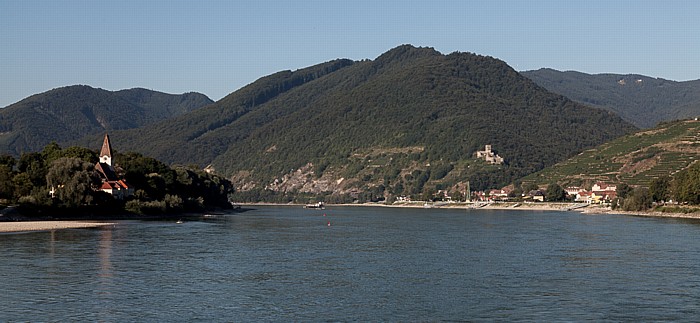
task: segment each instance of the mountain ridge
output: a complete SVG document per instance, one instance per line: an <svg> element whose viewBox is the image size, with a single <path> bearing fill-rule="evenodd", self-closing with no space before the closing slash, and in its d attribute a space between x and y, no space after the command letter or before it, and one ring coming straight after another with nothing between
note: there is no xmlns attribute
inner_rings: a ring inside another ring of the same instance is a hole
<svg viewBox="0 0 700 323"><path fill-rule="evenodd" d="M388 51L374 60L353 61L335 60L295 71L280 72L262 78L204 108L169 121L127 132L114 132L111 138L126 150L139 150L171 163L194 163L204 166L211 164L221 173L236 178L241 188L274 189L281 180L303 169L309 180L290 190L314 186L313 181L322 180L332 184L325 188L344 192L363 191L381 187L396 194L433 189L441 185L450 187L469 180L481 187L509 182L515 178L554 163L579 151L633 130L632 126L608 112L583 106L550 92L523 77L504 62L490 57L458 52L445 55L431 49L403 45ZM476 165L473 154L489 143L507 160L504 166ZM373 151L391 160L382 166L354 159L360 154L370 159ZM440 165L443 169L452 168L444 176L428 175L428 180L420 183L432 165ZM249 104L266 89L273 89L262 104ZM449 183L429 182L452 177ZM410 152L406 147L419 147Z"/></svg>
<svg viewBox="0 0 700 323"><path fill-rule="evenodd" d="M574 71L560 71L549 68L520 72L525 76L551 91L565 96L580 103L612 111L641 128L650 128L661 122L700 116L700 80L695 80L678 82L636 74L590 74Z"/></svg>
<svg viewBox="0 0 700 323"><path fill-rule="evenodd" d="M68 142L88 135L121 129L131 129L186 113L214 102L202 94L192 92L176 95L139 88L111 91L84 85L73 85L54 89L25 98L0 110L0 152L17 155L23 152L40 150L51 141Z"/></svg>

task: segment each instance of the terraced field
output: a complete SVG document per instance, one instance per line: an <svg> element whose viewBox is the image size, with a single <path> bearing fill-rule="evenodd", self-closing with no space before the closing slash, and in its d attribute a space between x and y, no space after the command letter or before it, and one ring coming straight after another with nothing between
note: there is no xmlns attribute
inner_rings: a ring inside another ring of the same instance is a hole
<svg viewBox="0 0 700 323"><path fill-rule="evenodd" d="M694 120L685 120L676 122L663 124L656 128L642 131L618 139L586 151L568 160L523 178L522 182L534 182L538 184L545 184L556 182L566 185L583 185L598 181L603 181L611 183L623 183L646 186L655 178L672 175L700 159L700 121Z"/></svg>

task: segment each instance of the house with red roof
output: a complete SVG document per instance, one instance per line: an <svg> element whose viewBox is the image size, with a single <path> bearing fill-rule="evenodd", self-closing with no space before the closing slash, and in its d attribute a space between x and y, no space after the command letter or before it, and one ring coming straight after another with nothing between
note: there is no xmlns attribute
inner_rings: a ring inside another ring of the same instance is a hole
<svg viewBox="0 0 700 323"><path fill-rule="evenodd" d="M596 182L592 187L591 191L582 190L576 193L575 202L585 202L591 204L598 204L602 203L609 202L616 198L616 185L612 185L601 182Z"/></svg>

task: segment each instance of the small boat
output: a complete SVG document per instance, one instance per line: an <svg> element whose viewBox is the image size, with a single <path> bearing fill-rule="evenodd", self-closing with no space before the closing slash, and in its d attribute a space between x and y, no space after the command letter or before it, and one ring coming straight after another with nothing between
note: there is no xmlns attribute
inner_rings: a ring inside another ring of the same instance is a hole
<svg viewBox="0 0 700 323"><path fill-rule="evenodd" d="M317 202L319 203L310 204L306 204L304 207L304 208L313 209L325 209L325 206L323 202Z"/></svg>
<svg viewBox="0 0 700 323"><path fill-rule="evenodd" d="M180 218L177 222L176 220L176 224L181 224L185 222L181 219Z"/></svg>

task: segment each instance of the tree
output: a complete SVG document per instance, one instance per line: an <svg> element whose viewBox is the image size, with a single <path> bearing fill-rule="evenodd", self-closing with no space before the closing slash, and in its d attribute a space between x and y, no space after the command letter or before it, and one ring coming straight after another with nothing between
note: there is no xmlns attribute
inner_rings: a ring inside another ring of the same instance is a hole
<svg viewBox="0 0 700 323"><path fill-rule="evenodd" d="M533 182L529 182L524 185L522 189L525 194L529 193L529 192L534 190L535 191L539 189L539 186Z"/></svg>
<svg viewBox="0 0 700 323"><path fill-rule="evenodd" d="M564 200L566 196L566 192L560 185L556 183L551 183L553 184L549 184L546 190L546 199L549 201L560 201Z"/></svg>
<svg viewBox="0 0 700 323"><path fill-rule="evenodd" d="M19 173L13 177L12 182L14 186L14 197L19 199L24 196L27 196L31 194L34 187L31 180L30 176L26 173Z"/></svg>
<svg viewBox="0 0 700 323"><path fill-rule="evenodd" d="M508 197L511 198L521 198L522 196L523 190L520 188L517 187L512 190L512 191L508 193Z"/></svg>
<svg viewBox="0 0 700 323"><path fill-rule="evenodd" d="M616 196L621 199L623 200L624 199L632 192L633 188L626 184L624 183L622 183L618 185L616 189Z"/></svg>
<svg viewBox="0 0 700 323"><path fill-rule="evenodd" d="M652 203L652 199L648 189L644 187L638 187L633 189L629 195L624 199L623 206L624 211L643 211L647 210L651 207Z"/></svg>
<svg viewBox="0 0 700 323"><path fill-rule="evenodd" d="M13 174L12 170L9 166L5 165L0 165L0 199L9 199L13 197L14 186L12 182Z"/></svg>
<svg viewBox="0 0 700 323"><path fill-rule="evenodd" d="M43 155L40 153L26 153L21 155L18 165L18 171L21 173L26 173L28 174L33 185L36 187L46 186L46 181L47 169Z"/></svg>
<svg viewBox="0 0 700 323"><path fill-rule="evenodd" d="M670 193L670 178L666 176L658 178L655 178L650 184L649 190L651 195L652 200L656 202L661 201L665 201L669 199Z"/></svg>
<svg viewBox="0 0 700 323"><path fill-rule="evenodd" d="M697 162L688 168L676 174L673 181L672 188L673 194L678 201L696 204L700 204L700 163Z"/></svg>
<svg viewBox="0 0 700 323"><path fill-rule="evenodd" d="M5 165L9 167L12 170L16 163L16 161L13 157L9 155L3 154L4 155L0 155L0 165Z"/></svg>
<svg viewBox="0 0 700 323"><path fill-rule="evenodd" d="M64 156L61 147L54 141L52 141L52 142L45 146L42 151L41 154L46 163L46 164L50 164L55 160Z"/></svg>
<svg viewBox="0 0 700 323"><path fill-rule="evenodd" d="M47 184L55 191L54 196L62 207L76 208L85 205L93 204L95 189L101 183L101 179L94 169L94 165L76 158L61 157L52 162L47 175Z"/></svg>
<svg viewBox="0 0 700 323"><path fill-rule="evenodd" d="M77 158L90 163L96 163L99 159L97 152L83 147L73 146L67 148L62 151L62 157L66 157Z"/></svg>

